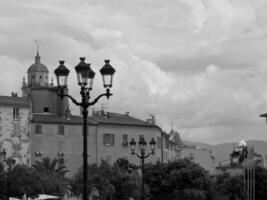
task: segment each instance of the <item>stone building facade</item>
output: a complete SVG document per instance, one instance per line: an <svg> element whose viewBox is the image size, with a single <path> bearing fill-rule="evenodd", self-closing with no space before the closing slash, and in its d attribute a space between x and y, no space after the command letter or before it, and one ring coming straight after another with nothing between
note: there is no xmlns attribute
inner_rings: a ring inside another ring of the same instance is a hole
<svg viewBox="0 0 267 200"><path fill-rule="evenodd" d="M6 156L11 157L17 161L15 162L28 164L31 162L30 151L30 129L29 124L30 126L29 119L30 115L29 111L29 103L26 98L18 97L16 93L12 93L12 96L9 97L5 96L0 96L0 152L6 151Z"/></svg>
<svg viewBox="0 0 267 200"><path fill-rule="evenodd" d="M73 175L82 165L83 146L82 127L83 120L81 116L75 116L70 113L68 100L67 98L61 99L58 95L58 88L48 81L49 76L49 72L46 66L41 63L41 58L38 51L34 63L28 68L27 75L27 81L23 78L22 89L22 98L14 93L10 96L0 96L0 151L6 150L7 156L15 159L17 163L23 163L31 166L35 161L45 157L56 158L65 163L69 171L69 176ZM88 162L100 164L101 160L106 160L111 164L119 158L127 158L131 163L139 164L139 159L131 154L129 143L133 137L138 143L140 137L144 137L148 143L153 138L161 144L158 144L154 155L149 157L146 161L155 163L156 161L167 162L168 160L177 158L179 151L178 152L179 140L177 143L177 134L173 133L167 134L159 127L156 124L153 116L147 120L136 119L127 112L124 114L107 112L103 111L94 112L88 119ZM149 150L149 143L147 148Z"/></svg>

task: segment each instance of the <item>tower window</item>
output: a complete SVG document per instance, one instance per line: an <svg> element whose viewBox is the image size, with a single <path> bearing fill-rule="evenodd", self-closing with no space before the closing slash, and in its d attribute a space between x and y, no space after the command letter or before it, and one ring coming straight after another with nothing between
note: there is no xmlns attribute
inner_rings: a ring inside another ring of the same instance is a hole
<svg viewBox="0 0 267 200"><path fill-rule="evenodd" d="M45 112L49 112L49 107L44 107L43 111Z"/></svg>
<svg viewBox="0 0 267 200"><path fill-rule="evenodd" d="M13 107L13 118L14 120L18 120L19 118L19 108L15 107L14 109Z"/></svg>
<svg viewBox="0 0 267 200"><path fill-rule="evenodd" d="M42 76L39 76L40 79L42 79Z"/></svg>

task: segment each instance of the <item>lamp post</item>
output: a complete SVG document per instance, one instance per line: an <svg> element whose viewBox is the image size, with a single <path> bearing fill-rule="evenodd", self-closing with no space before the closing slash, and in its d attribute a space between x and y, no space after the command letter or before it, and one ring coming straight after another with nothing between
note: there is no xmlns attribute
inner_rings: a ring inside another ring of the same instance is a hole
<svg viewBox="0 0 267 200"><path fill-rule="evenodd" d="M156 143L153 137L150 142L149 142L151 150L152 151L147 154L146 153L146 147L147 143L143 137L142 136L139 140L138 144L140 152L140 154L136 153L135 150L136 143L134 139L132 137L132 140L130 142L130 146L132 155L136 155L141 161L142 180L141 196L141 200L144 200L144 160L150 156L150 155L154 155Z"/></svg>
<svg viewBox="0 0 267 200"><path fill-rule="evenodd" d="M103 85L105 89L106 87L106 92L99 95L92 101L90 101L90 92L93 87L93 80L96 73L91 69L90 64L85 62L85 57L81 57L80 62L75 68L77 74L78 84L80 87L81 102L76 101L74 98L66 93L65 92L67 88L67 79L70 71L66 68L63 61L59 61L60 65L58 67L54 72L57 78L57 83L60 90L59 96L60 96L62 100L65 96L66 97L70 98L74 104L82 108L83 122L83 200L88 200L87 179L88 179L87 162L87 128L88 108L98 102L101 97L106 96L108 100L111 95L110 90L112 84L113 76L116 70L109 64L110 60L105 60L105 65L99 70L103 78Z"/></svg>
<svg viewBox="0 0 267 200"><path fill-rule="evenodd" d="M264 113L260 115L258 116L266 119L266 124L267 122L267 113Z"/></svg>

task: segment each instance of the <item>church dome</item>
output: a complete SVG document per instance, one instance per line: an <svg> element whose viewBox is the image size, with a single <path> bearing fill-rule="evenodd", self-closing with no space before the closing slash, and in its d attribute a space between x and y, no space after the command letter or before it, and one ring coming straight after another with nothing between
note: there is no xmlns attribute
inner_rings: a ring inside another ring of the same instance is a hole
<svg viewBox="0 0 267 200"><path fill-rule="evenodd" d="M49 72L47 67L43 64L40 62L40 57L38 51L37 54L35 57L35 63L33 64L29 67L27 72L30 73L40 72L44 72L48 73Z"/></svg>

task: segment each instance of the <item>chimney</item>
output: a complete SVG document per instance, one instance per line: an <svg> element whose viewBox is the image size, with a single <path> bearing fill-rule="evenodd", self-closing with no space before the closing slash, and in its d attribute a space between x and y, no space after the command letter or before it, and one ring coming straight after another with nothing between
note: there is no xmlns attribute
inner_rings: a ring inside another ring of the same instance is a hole
<svg viewBox="0 0 267 200"><path fill-rule="evenodd" d="M146 121L148 124L155 125L156 123L155 116L151 114L150 117L152 117L146 120Z"/></svg>
<svg viewBox="0 0 267 200"><path fill-rule="evenodd" d="M128 111L124 114L127 116L129 116L129 111Z"/></svg>
<svg viewBox="0 0 267 200"><path fill-rule="evenodd" d="M11 96L14 97L18 97L18 94L15 92L11 92Z"/></svg>

